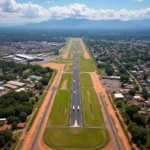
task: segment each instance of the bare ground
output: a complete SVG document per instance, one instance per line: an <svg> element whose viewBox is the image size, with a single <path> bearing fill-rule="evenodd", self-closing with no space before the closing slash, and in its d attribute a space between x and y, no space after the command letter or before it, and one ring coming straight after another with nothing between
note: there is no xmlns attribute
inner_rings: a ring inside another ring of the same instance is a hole
<svg viewBox="0 0 150 150"><path fill-rule="evenodd" d="M56 74L55 78L52 83L51 86L48 91L44 101L34 121L29 131L26 135L25 141L24 139L21 149L22 150L26 150L30 149L31 143L37 127L39 123L39 121L42 117L49 100L49 98L52 93L52 87L55 86L56 80L58 80L60 81L60 79L62 75L62 71L64 67L64 65L62 64L48 63L41 66L45 67L49 67L53 69L56 69L57 70L57 74ZM44 126L41 131L41 133L39 139L39 145L41 150L51 150L53 149L49 148L44 144L43 139L43 135L47 120L48 120L49 114L51 110L53 104L54 98L53 99L51 103L51 107L50 105L48 116L47 114L45 121L44 122ZM60 72L60 76L59 76L59 72ZM59 77L59 79L58 79L58 75ZM55 93L56 95L56 92Z"/></svg>
<svg viewBox="0 0 150 150"><path fill-rule="evenodd" d="M92 80L94 85L94 87L96 91L96 93L101 92L102 92L105 98L105 102L107 106L107 108L109 112L109 115L110 113L113 120L115 123L116 130L118 131L117 133L119 137L123 147L123 149L128 150L132 149L131 148L131 146L130 146L127 138L123 130L117 117L116 116L115 112L108 97L106 90L102 87L101 82L100 83L99 78L97 74L95 73L97 72L92 72L91 74L90 72ZM107 150L110 150L109 146ZM103 148L106 150L107 147ZM112 142L111 140L110 142Z"/></svg>

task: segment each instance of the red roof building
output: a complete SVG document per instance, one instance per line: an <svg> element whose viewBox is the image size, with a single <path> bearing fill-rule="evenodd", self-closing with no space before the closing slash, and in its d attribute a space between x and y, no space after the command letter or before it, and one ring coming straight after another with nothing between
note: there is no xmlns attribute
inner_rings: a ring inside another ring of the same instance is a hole
<svg viewBox="0 0 150 150"><path fill-rule="evenodd" d="M17 124L17 128L24 128L25 127L25 123L23 122L21 122Z"/></svg>
<svg viewBox="0 0 150 150"><path fill-rule="evenodd" d="M8 125L6 124L4 124L1 128L0 126L0 131L7 130L8 129Z"/></svg>

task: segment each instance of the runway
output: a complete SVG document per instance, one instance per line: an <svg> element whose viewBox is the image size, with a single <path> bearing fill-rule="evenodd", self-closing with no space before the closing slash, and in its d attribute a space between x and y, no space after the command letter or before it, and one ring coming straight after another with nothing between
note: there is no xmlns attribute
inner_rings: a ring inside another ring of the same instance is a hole
<svg viewBox="0 0 150 150"><path fill-rule="evenodd" d="M82 104L80 90L80 76L78 64L78 52L77 45L75 42L74 53L74 65L72 77L72 87L71 100L70 107L69 122L69 126L77 126L75 127L79 126L82 127L83 125Z"/></svg>

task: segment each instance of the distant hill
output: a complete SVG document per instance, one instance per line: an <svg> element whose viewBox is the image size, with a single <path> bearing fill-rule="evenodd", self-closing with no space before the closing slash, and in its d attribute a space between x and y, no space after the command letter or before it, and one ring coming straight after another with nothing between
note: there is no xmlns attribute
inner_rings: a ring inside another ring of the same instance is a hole
<svg viewBox="0 0 150 150"><path fill-rule="evenodd" d="M132 20L128 21L114 20L94 20L82 19L69 18L60 20L53 19L46 21L45 21L38 23L31 23L18 27L33 28L85 28L83 29L87 28L108 29L150 29L150 20Z"/></svg>

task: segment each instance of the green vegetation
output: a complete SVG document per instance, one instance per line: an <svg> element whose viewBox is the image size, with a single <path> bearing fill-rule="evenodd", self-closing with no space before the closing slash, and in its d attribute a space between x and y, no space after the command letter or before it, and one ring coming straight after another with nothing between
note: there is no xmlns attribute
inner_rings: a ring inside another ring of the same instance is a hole
<svg viewBox="0 0 150 150"><path fill-rule="evenodd" d="M101 75L105 75L106 74L105 69L106 68L102 68L101 70L100 68L100 73Z"/></svg>
<svg viewBox="0 0 150 150"><path fill-rule="evenodd" d="M103 148L108 143L109 137L107 131L107 129L91 128L70 128L62 127L60 126L65 126L68 124L70 104L71 94L72 78L72 74L68 73L64 73L60 81L59 88L57 92L55 97L53 106L50 114L44 134L43 139L44 137L44 141L48 146L53 148L62 150L67 149L77 149L81 150L86 149L93 149L97 150ZM80 76L81 90L83 109L83 114L84 124L91 127L94 126L102 126L106 127L104 121L98 100L98 98L93 86L92 80L90 74L86 73L81 73ZM95 71L94 66L93 60L89 59L84 59L83 53L79 53L79 66L80 72L91 72ZM63 62L67 65L65 65L64 71L68 72L72 72L73 70L73 66L70 62L71 58L73 61L72 55L73 55L72 51L74 47L74 44L72 44L68 58ZM79 46L79 50L82 52L80 43ZM56 128L51 126L57 126Z"/></svg>
<svg viewBox="0 0 150 150"><path fill-rule="evenodd" d="M72 60L72 62L74 58L74 54L73 53L69 53L68 56L67 60Z"/></svg>
<svg viewBox="0 0 150 150"><path fill-rule="evenodd" d="M72 74L66 73L65 72L62 76L59 86L59 88L64 89L71 89L72 85Z"/></svg>
<svg viewBox="0 0 150 150"><path fill-rule="evenodd" d="M93 85L90 74L86 73L82 73L81 75L80 73L80 81L81 87L93 87Z"/></svg>
<svg viewBox="0 0 150 150"><path fill-rule="evenodd" d="M103 148L108 142L108 137L106 129L99 129L81 128L59 128L59 130L56 128L46 128L44 135L44 141L48 146L53 148L56 149L69 149L67 150L74 148L72 149L77 149L81 150L86 149L92 149L94 150Z"/></svg>
<svg viewBox="0 0 150 150"><path fill-rule="evenodd" d="M82 99L83 113L84 117L84 121L85 125L90 126L96 126L105 125L104 122L104 121L100 107L99 102L98 104L98 99L96 94L94 88L82 88L81 91Z"/></svg>
<svg viewBox="0 0 150 150"><path fill-rule="evenodd" d="M70 92L66 90L58 90L55 97L54 102L50 115L47 125L67 125L68 121L69 114L70 98L71 98L70 96Z"/></svg>
<svg viewBox="0 0 150 150"><path fill-rule="evenodd" d="M8 130L4 130L6 131L0 131L0 147L4 146L7 142L7 145L9 141L12 141L13 134L12 131Z"/></svg>
<svg viewBox="0 0 150 150"><path fill-rule="evenodd" d="M73 65L65 65L64 70L66 72L72 72L73 70Z"/></svg>
<svg viewBox="0 0 150 150"><path fill-rule="evenodd" d="M94 64L91 59L85 59L83 55L80 54L79 57L79 66L80 72L94 72L94 70L95 70L93 66Z"/></svg>

